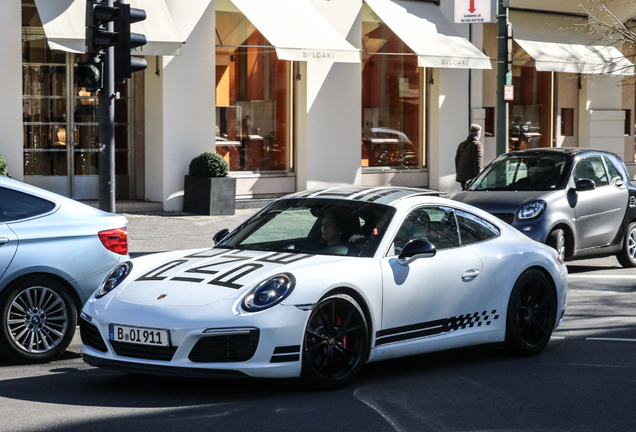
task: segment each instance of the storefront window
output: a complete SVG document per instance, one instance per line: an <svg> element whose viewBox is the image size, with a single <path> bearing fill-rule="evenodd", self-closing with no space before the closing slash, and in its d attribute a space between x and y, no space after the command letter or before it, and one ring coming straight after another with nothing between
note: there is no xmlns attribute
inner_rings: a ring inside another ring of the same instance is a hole
<svg viewBox="0 0 636 432"><path fill-rule="evenodd" d="M216 151L228 161L232 171L290 171L290 142L288 120L290 93L287 62L278 58L274 49L259 31L241 13L225 12L217 12L216 17L217 43L216 53Z"/></svg>
<svg viewBox="0 0 636 432"><path fill-rule="evenodd" d="M514 89L514 100L509 103L509 151L552 146L552 114L554 93L553 88L553 73L536 71L534 60L514 41L514 51L513 55L514 61L512 74Z"/></svg>
<svg viewBox="0 0 636 432"><path fill-rule="evenodd" d="M98 123L98 111L97 94L75 86L73 72L75 64L84 60L85 56L49 49L34 0L22 0L22 53L23 83L24 174L28 176L77 176L98 175L99 142L97 137ZM129 100L127 84L116 84L115 90L119 96L115 101L115 167L117 175L127 175L129 167L128 160L128 108Z"/></svg>
<svg viewBox="0 0 636 432"><path fill-rule="evenodd" d="M23 43L23 94L24 164L25 175L67 175L66 139L66 113L67 107L66 58L64 54L55 56L48 52L45 40L36 40Z"/></svg>
<svg viewBox="0 0 636 432"><path fill-rule="evenodd" d="M422 165L421 149L422 111L421 101L423 92L421 86L422 80L420 74L424 74L425 70L418 67L417 57L382 21L371 21L373 14L369 14L369 21L363 21L362 92L362 167L387 167L400 168L417 167Z"/></svg>

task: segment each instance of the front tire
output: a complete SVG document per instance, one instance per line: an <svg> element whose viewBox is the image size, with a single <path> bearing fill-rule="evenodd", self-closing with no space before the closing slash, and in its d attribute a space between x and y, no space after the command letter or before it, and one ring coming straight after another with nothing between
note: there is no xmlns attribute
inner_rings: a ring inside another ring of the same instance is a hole
<svg viewBox="0 0 636 432"><path fill-rule="evenodd" d="M555 292L549 279L544 273L536 269L531 269L523 273L514 285L507 310L506 347L513 354L528 356L537 354L543 350L549 341L556 322L557 301Z"/></svg>
<svg viewBox="0 0 636 432"><path fill-rule="evenodd" d="M556 229L551 231L546 241L546 244L556 250L561 261L565 261L566 246L565 234L562 229Z"/></svg>
<svg viewBox="0 0 636 432"><path fill-rule="evenodd" d="M368 328L364 313L356 301L350 296L343 294L339 294L328 297L317 304L311 314L305 331L301 378L313 387L324 389L337 388L347 383L358 374L367 357L369 349L369 341Z"/></svg>
<svg viewBox="0 0 636 432"><path fill-rule="evenodd" d="M617 256L619 263L624 267L629 268L636 267L636 221L629 224L626 232L623 243L623 247Z"/></svg>
<svg viewBox="0 0 636 432"><path fill-rule="evenodd" d="M11 361L24 364L46 362L60 356L68 347L73 337L77 322L77 314L75 304L64 286L54 279L43 276L30 276L9 287L0 294L0 353Z"/></svg>

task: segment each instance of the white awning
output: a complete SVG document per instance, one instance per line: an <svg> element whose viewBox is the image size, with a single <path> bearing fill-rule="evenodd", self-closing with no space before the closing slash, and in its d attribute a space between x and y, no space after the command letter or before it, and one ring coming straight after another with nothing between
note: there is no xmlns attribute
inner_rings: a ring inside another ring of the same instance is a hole
<svg viewBox="0 0 636 432"><path fill-rule="evenodd" d="M311 4L308 0L230 0L273 46L279 59L294 61L308 61L321 60L350 63L360 63L361 59L360 50L354 47L329 24Z"/></svg>
<svg viewBox="0 0 636 432"><path fill-rule="evenodd" d="M86 0L35 0L39 15L41 19L50 49L60 50L77 53L85 53L85 34ZM132 7L145 10L148 18L142 22L131 24L131 31L145 35L147 39L147 44L136 49L136 54L143 55L181 55L182 42L177 33L166 6L164 0L130 0L126 2Z"/></svg>
<svg viewBox="0 0 636 432"><path fill-rule="evenodd" d="M445 17L436 5L432 3L408 1L374 0L364 0L374 12L418 57L418 63L420 67L478 69L492 69L491 60L476 47L460 34Z"/></svg>
<svg viewBox="0 0 636 432"><path fill-rule="evenodd" d="M615 46L598 43L598 35L590 34L583 27L586 21L582 18L516 11L511 11L510 15L513 31L513 39L535 60L535 66L538 71L546 71L593 74L634 75L634 66Z"/></svg>

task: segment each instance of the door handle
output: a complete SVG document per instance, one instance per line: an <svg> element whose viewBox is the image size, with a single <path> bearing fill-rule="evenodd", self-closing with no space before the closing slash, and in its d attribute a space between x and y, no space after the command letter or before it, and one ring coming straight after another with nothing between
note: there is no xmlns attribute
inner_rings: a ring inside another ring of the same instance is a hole
<svg viewBox="0 0 636 432"><path fill-rule="evenodd" d="M479 270L475 269L471 269L464 272L461 277L462 277L462 280L467 281L473 280L474 279L480 274Z"/></svg>
<svg viewBox="0 0 636 432"><path fill-rule="evenodd" d="M0 237L0 245L5 244L9 242L9 239L5 237Z"/></svg>

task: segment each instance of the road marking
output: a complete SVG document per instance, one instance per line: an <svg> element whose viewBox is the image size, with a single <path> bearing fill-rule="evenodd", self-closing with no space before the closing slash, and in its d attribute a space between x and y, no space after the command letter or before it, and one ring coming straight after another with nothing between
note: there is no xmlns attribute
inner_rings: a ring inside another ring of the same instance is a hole
<svg viewBox="0 0 636 432"><path fill-rule="evenodd" d="M636 275L615 275L593 274L570 274L569 273L568 278L573 279L582 278L580 279L587 278L593 278L614 279L636 279Z"/></svg>
<svg viewBox="0 0 636 432"><path fill-rule="evenodd" d="M591 341L608 341L627 342L636 342L636 339L622 338L599 338L589 337L585 339Z"/></svg>

